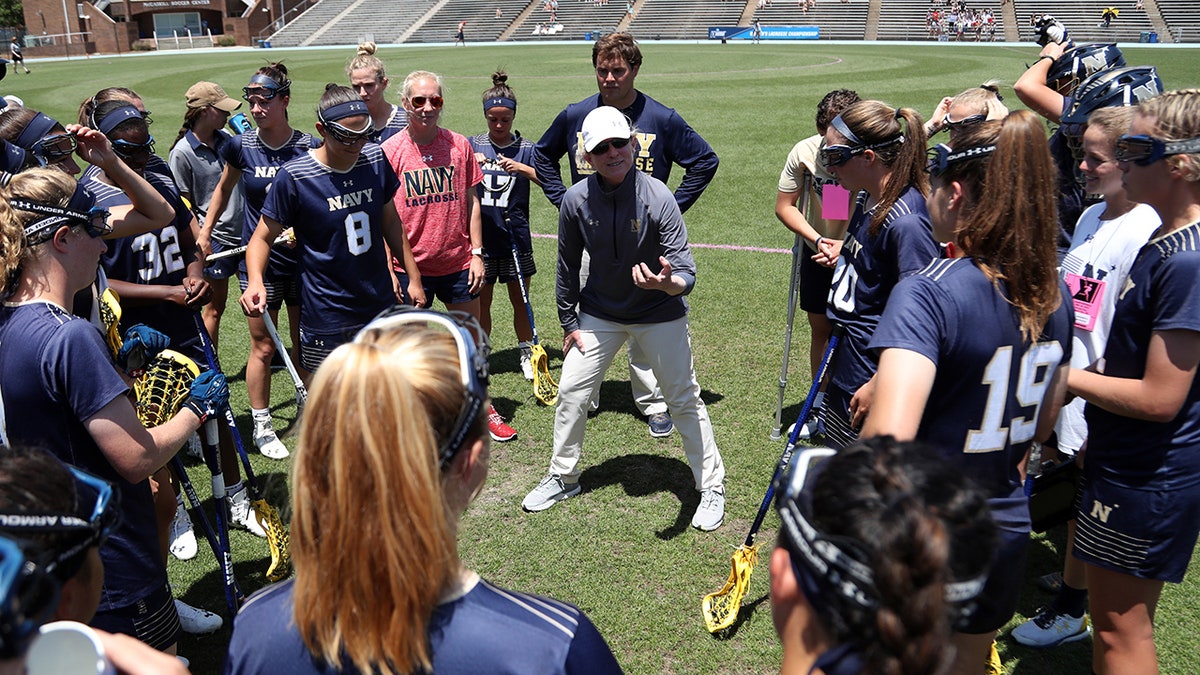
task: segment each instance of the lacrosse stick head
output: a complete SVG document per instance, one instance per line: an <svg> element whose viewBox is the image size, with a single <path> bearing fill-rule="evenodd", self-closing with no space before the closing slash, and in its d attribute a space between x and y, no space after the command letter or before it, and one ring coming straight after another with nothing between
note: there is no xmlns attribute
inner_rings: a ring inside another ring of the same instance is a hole
<svg viewBox="0 0 1200 675"><path fill-rule="evenodd" d="M290 558L289 535L288 531L284 526L278 510L263 499L251 500L251 506L258 521L265 531L271 555L271 563L266 573L266 578L272 582L279 582L287 577L291 568Z"/></svg>
<svg viewBox="0 0 1200 675"><path fill-rule="evenodd" d="M123 345L123 339L120 334L119 325L122 314L119 296L110 288L105 288L98 300L100 320L104 328L105 340L111 352L115 356L120 350Z"/></svg>
<svg viewBox="0 0 1200 675"><path fill-rule="evenodd" d="M747 592L751 575L757 562L759 545L755 544L749 546L743 545L736 550L731 559L731 572L724 586L719 590L703 597L702 604L702 611L706 626L710 633L715 633L731 626L737 618L742 600Z"/></svg>
<svg viewBox="0 0 1200 675"><path fill-rule="evenodd" d="M200 373L197 364L185 355L168 349L160 352L149 364L141 376L133 382L136 401L135 408L138 417L144 426L149 428L160 425L171 419L178 411L190 393L189 389L192 382Z"/></svg>
<svg viewBox="0 0 1200 675"><path fill-rule="evenodd" d="M550 375L548 364L548 356L541 344L534 344L530 346L531 352L531 363L534 376L534 386L535 396L539 401L548 406L553 406L557 403L558 391L558 386Z"/></svg>

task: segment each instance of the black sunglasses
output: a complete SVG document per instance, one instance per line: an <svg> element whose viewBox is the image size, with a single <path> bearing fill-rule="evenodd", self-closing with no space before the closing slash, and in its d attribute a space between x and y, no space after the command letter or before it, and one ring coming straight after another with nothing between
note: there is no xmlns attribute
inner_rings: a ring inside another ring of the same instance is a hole
<svg viewBox="0 0 1200 675"><path fill-rule="evenodd" d="M627 146L631 140L630 138L617 138L598 143L590 152L590 154L597 155L607 154L611 148L621 149Z"/></svg>
<svg viewBox="0 0 1200 675"><path fill-rule="evenodd" d="M120 139L111 141L114 152L124 159L129 159L140 155L153 153L155 141L152 135L148 139L145 143L135 143Z"/></svg>

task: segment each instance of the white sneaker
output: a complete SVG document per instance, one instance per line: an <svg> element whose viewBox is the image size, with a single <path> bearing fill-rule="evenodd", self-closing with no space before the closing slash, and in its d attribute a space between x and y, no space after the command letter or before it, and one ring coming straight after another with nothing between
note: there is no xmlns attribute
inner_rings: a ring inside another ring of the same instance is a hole
<svg viewBox="0 0 1200 675"><path fill-rule="evenodd" d="M532 360L532 352L531 350L532 342L519 341L520 357L520 365L524 378L530 382L534 379Z"/></svg>
<svg viewBox="0 0 1200 675"><path fill-rule="evenodd" d="M549 473L542 480L524 499L522 506L526 511L535 512L546 510L558 502L580 494L581 490L579 483L566 483L558 474Z"/></svg>
<svg viewBox="0 0 1200 675"><path fill-rule="evenodd" d="M702 531L711 531L720 527L723 522L725 500L722 486L701 491L700 502L691 522L692 526Z"/></svg>
<svg viewBox="0 0 1200 675"><path fill-rule="evenodd" d="M185 506L181 503L177 503L177 510L170 526L169 549L172 555L181 560L189 560L197 556L197 542L192 522Z"/></svg>
<svg viewBox="0 0 1200 675"><path fill-rule="evenodd" d="M250 503L248 491L244 486L232 495L226 496L231 515L231 524L241 527L262 538L266 538L266 532L258 521L256 514Z"/></svg>
<svg viewBox="0 0 1200 675"><path fill-rule="evenodd" d="M185 448L186 455L198 460L203 460L202 443L200 438L197 432L194 432L188 439Z"/></svg>
<svg viewBox="0 0 1200 675"><path fill-rule="evenodd" d="M203 609L191 606L178 599L174 599L175 605L183 632L196 635L212 633L220 629L223 624L222 618L218 615Z"/></svg>
<svg viewBox="0 0 1200 675"><path fill-rule="evenodd" d="M1023 645L1040 648L1046 648L1085 639L1090 635L1091 629L1086 613L1078 617L1072 617L1066 614L1059 614L1051 607L1045 607L1037 615L1014 629L1011 634L1017 642Z"/></svg>
<svg viewBox="0 0 1200 675"><path fill-rule="evenodd" d="M260 423L256 421L255 428L254 441L255 445L262 455L271 459L284 459L288 457L290 453L285 445L278 438L274 430L269 421L266 423Z"/></svg>

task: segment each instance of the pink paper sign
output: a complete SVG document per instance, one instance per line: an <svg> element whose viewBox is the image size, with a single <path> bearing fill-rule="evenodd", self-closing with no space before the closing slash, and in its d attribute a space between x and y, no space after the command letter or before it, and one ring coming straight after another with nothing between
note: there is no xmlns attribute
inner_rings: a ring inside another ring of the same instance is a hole
<svg viewBox="0 0 1200 675"><path fill-rule="evenodd" d="M845 220L849 219L850 192L842 186L835 184L826 184L822 190L822 218L828 220Z"/></svg>

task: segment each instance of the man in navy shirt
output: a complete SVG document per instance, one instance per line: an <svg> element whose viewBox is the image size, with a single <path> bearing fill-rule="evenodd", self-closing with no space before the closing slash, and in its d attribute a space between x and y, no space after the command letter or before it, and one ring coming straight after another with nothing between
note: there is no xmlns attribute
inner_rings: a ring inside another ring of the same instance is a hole
<svg viewBox="0 0 1200 675"><path fill-rule="evenodd" d="M560 159L567 155L573 185L595 171L577 158L584 117L598 106L612 106L622 111L631 122L638 136L638 150L634 160L637 169L665 183L669 178L673 163L681 166L686 174L673 194L682 213L696 201L715 175L719 161L711 146L674 111L636 89L634 85L643 58L636 41L627 33L612 33L595 42L592 55L599 93L567 106L556 118L536 145L535 164L538 180L546 196L556 207L560 207L566 190L561 174ZM651 436L666 437L674 430L664 399L644 354L633 340L628 345L631 385L638 410L649 418Z"/></svg>

